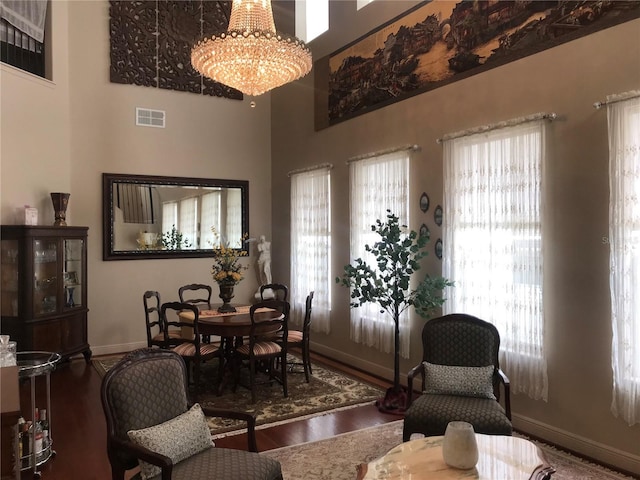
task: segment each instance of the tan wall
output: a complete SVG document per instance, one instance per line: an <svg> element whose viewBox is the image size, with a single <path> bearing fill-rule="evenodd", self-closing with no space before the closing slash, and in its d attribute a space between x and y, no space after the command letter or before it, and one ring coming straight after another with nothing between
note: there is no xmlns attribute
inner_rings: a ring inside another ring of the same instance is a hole
<svg viewBox="0 0 640 480"><path fill-rule="evenodd" d="M12 212L14 207L29 203L39 208L41 225L54 222L49 192L61 190L71 192L68 215L69 224L89 226L89 318L88 322L89 342L95 354L123 351L146 344L141 294L148 289L158 290L164 301L177 300L177 287L190 282L214 284L210 276L211 259L142 260L103 262L102 257L102 172L249 180L250 236L271 235L270 102L269 94L256 99L256 108L250 108L248 100L238 101L109 82L109 14L107 1L56 1L52 3L58 15L54 17L54 85L21 75L11 77L2 70L2 223L17 223ZM166 129L135 127L135 107L166 110ZM257 279L250 269L235 293L237 302L248 302L257 289ZM254 252L248 261L255 262Z"/></svg>
<svg viewBox="0 0 640 480"><path fill-rule="evenodd" d="M335 276L349 260L348 170L345 161L352 156L407 144L419 144L423 149L411 158L411 225L416 231L424 221L431 230L434 241L442 232L433 222L433 207L442 201L442 148L435 140L447 133L539 112L556 112L560 117L549 126L548 142L552 151L545 177L547 216L545 226L545 265L546 347L548 352L549 402L533 401L521 395L513 396L515 427L640 474L640 425L630 427L610 414L612 377L610 364L611 336L608 281L608 249L602 240L608 232L608 157L606 111L593 109L593 103L611 94L640 88L640 19L582 38L316 132L313 126L313 76L276 91L273 95L272 125L273 203L283 213L273 216L274 272L274 278L289 279L289 170L327 162L335 164L332 173L332 267ZM356 13L355 2L331 1L330 31L310 44L316 59L322 58L417 3L378 0ZM393 357L350 341L348 291L335 285L332 292L331 335L313 334L313 349L392 379ZM420 336L423 320L415 316L412 327L411 358L401 362L402 373L418 362L422 354ZM424 215L417 207L422 191L430 195L432 208ZM441 274L441 263L431 254L425 266L431 274Z"/></svg>
<svg viewBox="0 0 640 480"><path fill-rule="evenodd" d="M24 205L38 208L40 224L54 223L54 212L49 192L70 192L70 170L69 80L67 6L66 2L53 2L51 12L52 22L57 26L52 32L51 45L52 53L56 60L52 73L51 81L25 73L18 69L1 63L0 70L0 193L1 197L0 216L2 223L22 223ZM72 220L71 210L68 218Z"/></svg>

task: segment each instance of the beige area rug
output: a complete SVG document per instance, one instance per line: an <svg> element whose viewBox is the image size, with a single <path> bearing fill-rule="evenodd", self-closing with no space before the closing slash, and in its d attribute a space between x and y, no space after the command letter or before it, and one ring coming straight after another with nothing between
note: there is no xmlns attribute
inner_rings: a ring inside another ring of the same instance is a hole
<svg viewBox="0 0 640 480"><path fill-rule="evenodd" d="M267 378L259 376L258 381L263 382L257 388L257 400L255 404L250 404L250 390L241 385L249 385L248 376L248 369L243 368L240 383L235 393L227 385L220 396L216 395L217 384L213 381L217 375L217 359L203 365L201 376L201 390L197 398L200 405L226 409L246 411L256 414L258 429L265 427L371 403L385 394L383 389L355 379L312 362L313 374L307 384L303 373L291 373L287 374L288 384L288 397L284 398L282 386L275 381L270 384L263 381ZM238 421L210 418L209 425L214 436L242 429L245 424ZM95 359L91 362L102 376L123 357L122 355ZM300 361L292 356L292 361Z"/></svg>
<svg viewBox="0 0 640 480"><path fill-rule="evenodd" d="M357 465L369 462L382 456L402 441L402 428L403 420L389 423L340 435L324 440L267 451L261 454L281 461L284 480L355 480L357 473ZM534 442L542 448L550 465L557 470L552 476L552 480L632 480L632 478L607 469L598 465L588 462L568 453L539 442ZM497 480L512 480L510 479L493 479Z"/></svg>

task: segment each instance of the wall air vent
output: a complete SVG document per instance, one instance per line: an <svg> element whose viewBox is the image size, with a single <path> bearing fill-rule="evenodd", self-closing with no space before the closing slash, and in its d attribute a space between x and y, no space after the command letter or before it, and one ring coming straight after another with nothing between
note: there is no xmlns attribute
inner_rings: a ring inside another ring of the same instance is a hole
<svg viewBox="0 0 640 480"><path fill-rule="evenodd" d="M165 118L166 116L165 111L159 110L154 110L143 108L136 107L136 125L140 126L161 128L165 128Z"/></svg>

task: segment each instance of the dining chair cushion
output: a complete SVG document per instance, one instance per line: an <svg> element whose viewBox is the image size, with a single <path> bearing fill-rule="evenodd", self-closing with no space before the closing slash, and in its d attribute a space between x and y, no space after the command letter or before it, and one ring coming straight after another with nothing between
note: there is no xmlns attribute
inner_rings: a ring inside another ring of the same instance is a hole
<svg viewBox="0 0 640 480"><path fill-rule="evenodd" d="M182 338L181 336L181 332L179 331L174 330L170 330L166 333L168 333L168 337L171 339L178 338ZM157 333L153 338L154 341L164 341L164 333Z"/></svg>
<svg viewBox="0 0 640 480"><path fill-rule="evenodd" d="M254 355L257 357L274 354L282 350L281 346L277 343L270 341L263 341L255 343L254 348ZM237 348L237 352L248 357L250 352L250 348L249 344L245 344Z"/></svg>
<svg viewBox="0 0 640 480"><path fill-rule="evenodd" d="M171 480L213 479L230 480L282 480L281 464L275 460L257 453L234 449L220 448L209 448L198 453L173 466ZM161 476L157 476L150 480L161 480ZM131 480L139 479L135 476Z"/></svg>
<svg viewBox="0 0 640 480"><path fill-rule="evenodd" d="M288 332L287 341L290 342L302 342L303 338L303 333L302 331L294 330L289 330Z"/></svg>
<svg viewBox="0 0 640 480"><path fill-rule="evenodd" d="M176 346L171 349L183 357L196 357L196 346L192 343L184 343ZM210 356L216 354L219 350L221 346L217 343L201 343L200 346L200 352L201 356Z"/></svg>
<svg viewBox="0 0 640 480"><path fill-rule="evenodd" d="M196 403L186 412L161 424L138 430L131 430L126 433L131 441L148 449L166 456L175 464L197 453L214 446L206 419L200 405ZM139 461L142 480L151 479L161 473L161 468L143 461Z"/></svg>
<svg viewBox="0 0 640 480"><path fill-rule="evenodd" d="M503 408L497 401L486 398L452 395L421 395L410 406L405 417L405 428L412 432L419 432L427 436L444 435L447 425L454 418L458 421L464 421L472 424L476 433L499 435L512 435L512 424L506 416Z"/></svg>
<svg viewBox="0 0 640 480"><path fill-rule="evenodd" d="M425 393L431 394L456 395L485 398L496 400L493 390L493 382L494 366L490 365L482 367L469 367L445 365L433 364L425 361L423 363L425 367Z"/></svg>

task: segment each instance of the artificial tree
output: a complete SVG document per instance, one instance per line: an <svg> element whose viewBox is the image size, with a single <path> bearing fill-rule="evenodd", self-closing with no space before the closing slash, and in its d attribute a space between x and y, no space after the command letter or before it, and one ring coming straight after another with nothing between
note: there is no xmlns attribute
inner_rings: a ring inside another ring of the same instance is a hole
<svg viewBox="0 0 640 480"><path fill-rule="evenodd" d="M420 317L427 318L445 302L441 292L448 286L453 286L452 282L442 277L432 277L427 274L414 289L410 288L411 276L421 268L420 261L427 256L426 246L429 241L428 235L420 235L412 230L406 233L406 226L399 225L399 218L387 209L387 221L376 220L376 224L371 226L372 230L382 238L371 246L367 244L365 248L374 258L376 265L372 266L359 257L353 263L345 266L343 276L335 278L337 283L351 288L351 296L350 307L355 308L368 303L376 303L393 318L395 324L394 367L394 386L388 389L384 398L377 403L380 410L397 413L403 413L405 407L406 389L400 385L399 358L400 335L399 324L400 315L412 305Z"/></svg>

